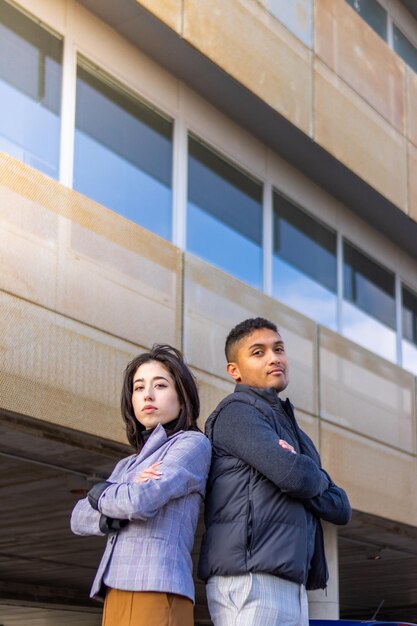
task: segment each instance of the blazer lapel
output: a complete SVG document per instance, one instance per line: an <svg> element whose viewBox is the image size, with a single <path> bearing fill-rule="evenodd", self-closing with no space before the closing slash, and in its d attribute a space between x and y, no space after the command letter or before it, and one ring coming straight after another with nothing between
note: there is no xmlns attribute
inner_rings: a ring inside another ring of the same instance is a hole
<svg viewBox="0 0 417 626"><path fill-rule="evenodd" d="M132 460L124 470L122 476L123 482L133 481L137 474L138 466L140 466L158 450L167 443L168 437L165 430L161 424L158 425L150 436L139 454L134 456ZM175 435L171 436L170 440L174 439L184 431L179 431Z"/></svg>
<svg viewBox="0 0 417 626"><path fill-rule="evenodd" d="M145 459L149 457L167 441L167 435L165 430L161 424L158 424L154 431L146 442L144 446L138 456L138 462L142 463Z"/></svg>

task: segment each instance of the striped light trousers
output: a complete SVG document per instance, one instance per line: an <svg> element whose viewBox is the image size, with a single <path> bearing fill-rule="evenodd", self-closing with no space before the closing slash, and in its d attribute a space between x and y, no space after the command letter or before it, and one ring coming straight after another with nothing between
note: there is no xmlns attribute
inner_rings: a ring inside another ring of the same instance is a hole
<svg viewBox="0 0 417 626"><path fill-rule="evenodd" d="M212 576L207 583L206 589L209 610L214 626L308 626L308 605L307 594L304 586L268 574L256 573L251 573L237 576Z"/></svg>

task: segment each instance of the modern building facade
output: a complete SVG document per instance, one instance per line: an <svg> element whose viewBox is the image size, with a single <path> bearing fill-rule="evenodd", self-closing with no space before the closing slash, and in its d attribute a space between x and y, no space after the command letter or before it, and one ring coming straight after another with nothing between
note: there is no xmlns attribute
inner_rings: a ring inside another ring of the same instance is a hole
<svg viewBox="0 0 417 626"><path fill-rule="evenodd" d="M122 372L130 357L158 341L180 346L198 379L202 402L201 424L220 399L233 388L225 373L223 342L230 327L248 316L262 315L277 322L290 356L291 382L288 391L303 427L316 442L326 468L349 493L355 515L347 529L325 528L331 576L327 592L310 594L311 616L370 618L381 603L379 617L417 622L417 441L416 418L417 328L417 5L409 0L0 0L0 444L1 472L0 622L5 626L31 623L99 625L101 609L87 599L103 542L70 536L68 517L73 504L97 477L105 476L127 449L118 407ZM196 624L209 624L203 585L197 581Z"/></svg>

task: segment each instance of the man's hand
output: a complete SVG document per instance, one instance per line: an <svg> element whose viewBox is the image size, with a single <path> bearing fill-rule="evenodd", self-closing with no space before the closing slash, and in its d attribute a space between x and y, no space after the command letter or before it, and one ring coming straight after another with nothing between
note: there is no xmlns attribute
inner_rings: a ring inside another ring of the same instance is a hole
<svg viewBox="0 0 417 626"><path fill-rule="evenodd" d="M289 451L294 454L298 454L297 453L293 446L289 444L289 443L282 439L279 439L278 442L279 445L283 448Z"/></svg>
<svg viewBox="0 0 417 626"><path fill-rule="evenodd" d="M139 483L146 482L151 479L153 480L157 480L161 477L162 473L159 469L161 462L162 461L158 461L141 472L134 482Z"/></svg>

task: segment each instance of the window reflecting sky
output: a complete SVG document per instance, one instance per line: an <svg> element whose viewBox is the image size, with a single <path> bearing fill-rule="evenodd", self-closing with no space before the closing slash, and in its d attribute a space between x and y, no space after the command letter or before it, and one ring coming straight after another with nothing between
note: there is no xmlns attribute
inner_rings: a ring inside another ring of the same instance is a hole
<svg viewBox="0 0 417 626"><path fill-rule="evenodd" d="M347 301L343 301L342 312L342 331L343 335L370 350L391 361L396 362L396 332L365 313L358 308Z"/></svg>
<svg viewBox="0 0 417 626"><path fill-rule="evenodd" d="M412 343L414 343L417 347L417 294L413 292L404 286L402 286L402 295L403 317L403 336Z"/></svg>
<svg viewBox="0 0 417 626"><path fill-rule="evenodd" d="M81 66L78 70L74 173L74 188L131 220L166 238L171 240L172 226L172 194L171 189L172 167L172 123L131 97L93 76Z"/></svg>
<svg viewBox="0 0 417 626"><path fill-rule="evenodd" d="M262 288L262 186L193 138L189 137L189 153L187 223L187 249L191 252L255 287Z"/></svg>
<svg viewBox="0 0 417 626"><path fill-rule="evenodd" d="M313 33L313 0L262 0L269 12L271 13L279 20L298 38L309 47L312 47Z"/></svg>
<svg viewBox="0 0 417 626"><path fill-rule="evenodd" d="M344 262L343 269L343 288L342 331L344 335L389 360L396 362L396 342L395 293L395 278L394 273L385 268L360 251L346 240L343 245Z"/></svg>
<svg viewBox="0 0 417 626"><path fill-rule="evenodd" d="M403 324L403 335L402 350L403 366L417 375L417 294L404 286L402 286Z"/></svg>
<svg viewBox="0 0 417 626"><path fill-rule="evenodd" d="M278 194L274 192L274 246L273 269L273 294L276 298L318 322L336 330L337 310L337 274L336 251L336 234L309 215Z"/></svg>
<svg viewBox="0 0 417 626"><path fill-rule="evenodd" d="M344 260L343 268L344 288L343 297L361 310L394 330L396 326L395 311L395 274L374 261L345 240L343 248Z"/></svg>
<svg viewBox="0 0 417 626"><path fill-rule="evenodd" d="M54 178L58 178L59 160L59 150L62 62L62 42L5 2L0 0L0 149Z"/></svg>
<svg viewBox="0 0 417 626"><path fill-rule="evenodd" d="M393 26L393 45L394 49L405 62L417 73L417 49L405 35L399 30L395 24Z"/></svg>
<svg viewBox="0 0 417 626"><path fill-rule="evenodd" d="M410 371L417 376L417 346L403 339L402 346L402 353L403 361L402 366L406 369Z"/></svg>

